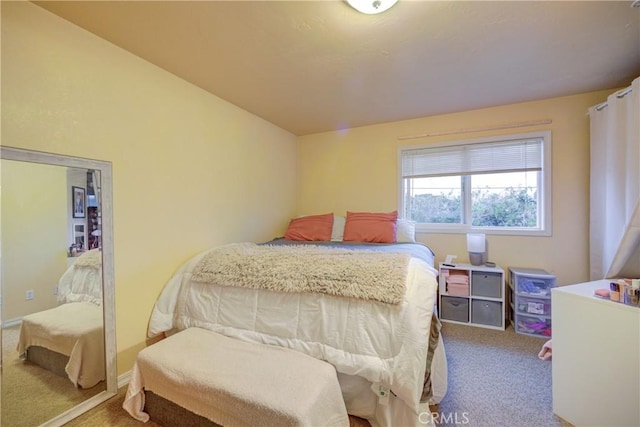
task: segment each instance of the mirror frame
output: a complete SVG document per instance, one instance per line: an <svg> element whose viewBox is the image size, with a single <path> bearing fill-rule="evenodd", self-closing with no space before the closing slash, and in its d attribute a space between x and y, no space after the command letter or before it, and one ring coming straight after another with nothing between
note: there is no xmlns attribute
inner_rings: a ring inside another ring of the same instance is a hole
<svg viewBox="0 0 640 427"><path fill-rule="evenodd" d="M36 163L75 168L100 170L102 245L102 264L103 320L105 347L106 379L106 389L99 393L42 424L48 427L61 426L117 394L118 386L116 359L117 354L116 347L115 312L113 228L112 170L111 162L83 158L29 150L4 146L0 146L0 159L12 160L32 163Z"/></svg>

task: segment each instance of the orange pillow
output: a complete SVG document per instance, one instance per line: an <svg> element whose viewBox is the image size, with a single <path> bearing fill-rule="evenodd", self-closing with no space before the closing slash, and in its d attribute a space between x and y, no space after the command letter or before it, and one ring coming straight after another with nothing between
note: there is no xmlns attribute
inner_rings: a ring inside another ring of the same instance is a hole
<svg viewBox="0 0 640 427"><path fill-rule="evenodd" d="M395 243L397 238L397 210L389 213L347 212L343 241L383 243Z"/></svg>
<svg viewBox="0 0 640 427"><path fill-rule="evenodd" d="M331 239L333 224L333 213L318 215L310 215L292 219L290 222L284 237L289 240L306 241L330 241Z"/></svg>

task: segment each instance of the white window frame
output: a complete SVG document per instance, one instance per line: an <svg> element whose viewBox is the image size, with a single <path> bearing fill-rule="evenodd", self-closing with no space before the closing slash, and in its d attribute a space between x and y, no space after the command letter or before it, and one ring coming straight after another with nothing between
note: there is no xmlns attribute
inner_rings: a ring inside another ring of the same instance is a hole
<svg viewBox="0 0 640 427"><path fill-rule="evenodd" d="M496 142L497 143L520 139L543 138L543 166L539 178L538 187L543 193L540 199L538 228L490 227L475 227L470 224L471 218L471 203L464 203L466 212L462 213L467 223L461 224L448 224L416 223L416 232L435 233L460 233L479 232L487 234L502 235L535 236L552 236L552 159L551 150L552 146L551 131L539 131L527 133L504 135L463 140L415 145L406 145L398 147L398 210L400 217L404 217L404 206L403 167L402 158L403 152L414 150ZM462 197L470 197L470 191L463 190Z"/></svg>

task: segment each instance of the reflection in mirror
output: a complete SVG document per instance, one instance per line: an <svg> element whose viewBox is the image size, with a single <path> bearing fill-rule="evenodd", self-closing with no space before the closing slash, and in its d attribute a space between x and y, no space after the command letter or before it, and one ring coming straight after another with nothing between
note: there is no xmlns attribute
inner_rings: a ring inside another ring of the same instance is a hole
<svg viewBox="0 0 640 427"><path fill-rule="evenodd" d="M60 425L117 393L113 296L113 255L111 233L111 168L109 163L1 147L0 266L1 271L2 367L0 410L0 424L12 426Z"/></svg>

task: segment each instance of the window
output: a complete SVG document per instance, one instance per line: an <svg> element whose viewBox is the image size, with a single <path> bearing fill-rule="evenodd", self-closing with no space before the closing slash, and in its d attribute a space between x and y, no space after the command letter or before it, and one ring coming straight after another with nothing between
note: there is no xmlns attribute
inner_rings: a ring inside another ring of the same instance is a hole
<svg viewBox="0 0 640 427"><path fill-rule="evenodd" d="M399 211L403 217L416 222L418 231L445 232L459 232L480 231L495 234L536 235L551 235L551 180L550 151L551 137L550 132L533 133L463 141L442 145L436 144L400 148L400 190Z"/></svg>

